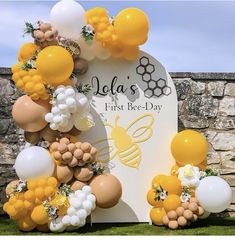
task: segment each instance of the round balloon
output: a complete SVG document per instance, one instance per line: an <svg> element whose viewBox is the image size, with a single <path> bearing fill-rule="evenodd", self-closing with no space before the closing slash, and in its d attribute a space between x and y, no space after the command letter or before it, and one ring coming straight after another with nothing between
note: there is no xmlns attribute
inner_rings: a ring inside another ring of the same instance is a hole
<svg viewBox="0 0 235 240"><path fill-rule="evenodd" d="M44 118L47 113L50 112L50 105L48 101L43 101L41 100L33 101L29 96L25 95L16 100L13 106L12 113L13 118L18 126L24 130L30 132L35 132L39 131L44 128L47 124L47 123Z"/></svg>
<svg viewBox="0 0 235 240"><path fill-rule="evenodd" d="M147 41L149 28L149 23L147 15L144 12L137 8L127 8L118 13L118 14L115 18L114 24L114 28L117 35L118 39L121 43L126 45L137 46L143 44Z"/></svg>
<svg viewBox="0 0 235 240"><path fill-rule="evenodd" d="M25 149L20 152L16 159L14 167L16 171L17 176L22 180L27 180L39 177L51 177L54 171L54 163L48 151L45 149L41 147L36 146L32 146Z"/></svg>
<svg viewBox="0 0 235 240"><path fill-rule="evenodd" d="M92 193L95 195L96 199L96 205L101 208L110 208L116 205L119 201L121 197L122 193L122 189L121 184L118 179L114 176L110 174L106 173L108 174L103 174L95 176L90 182L90 186L92 189Z"/></svg>
<svg viewBox="0 0 235 240"><path fill-rule="evenodd" d="M50 21L54 28L55 27L58 31L59 35L64 37L67 38L77 40L80 36L81 31L83 26L87 25L86 24L85 10L84 9L80 4L73 0L62 0L55 4L52 9L50 13Z"/></svg>
<svg viewBox="0 0 235 240"><path fill-rule="evenodd" d="M232 201L232 191L229 185L226 181L219 177L215 176L208 176L210 177L206 177L201 180L199 186L196 188L195 195L203 209L208 212L214 213L218 213L223 211L228 208Z"/></svg>
<svg viewBox="0 0 235 240"><path fill-rule="evenodd" d="M194 165L197 165L203 162L207 155L208 148L208 144L204 136L201 134L195 131L191 130L185 130L183 131L178 133L173 139L171 145L171 150L172 154L178 164L183 165L190 164Z"/></svg>
<svg viewBox="0 0 235 240"><path fill-rule="evenodd" d="M60 46L50 46L45 48L38 54L38 56L36 62L37 69L38 71L42 76L45 81L49 84L53 86L54 85L61 84L66 81L70 76L72 73L74 66L74 64L73 59L70 53L64 48Z"/></svg>

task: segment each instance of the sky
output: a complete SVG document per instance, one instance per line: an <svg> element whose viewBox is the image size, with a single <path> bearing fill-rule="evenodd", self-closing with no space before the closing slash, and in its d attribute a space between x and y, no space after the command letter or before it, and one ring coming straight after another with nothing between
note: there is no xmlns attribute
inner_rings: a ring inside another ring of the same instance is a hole
<svg viewBox="0 0 235 240"><path fill-rule="evenodd" d="M149 40L140 48L152 55L164 65L168 71L184 72L188 71L195 72L235 72L235 1L89 1L80 2L86 10L93 7L100 6L107 8L113 17L122 9L128 7L137 7L146 12L149 17L150 25ZM22 38L24 23L26 21L36 22L38 20L49 20L50 10L55 3L54 1L0 1L0 67L8 67L14 64L17 60L17 52L20 46L25 42L31 41L31 38Z"/></svg>

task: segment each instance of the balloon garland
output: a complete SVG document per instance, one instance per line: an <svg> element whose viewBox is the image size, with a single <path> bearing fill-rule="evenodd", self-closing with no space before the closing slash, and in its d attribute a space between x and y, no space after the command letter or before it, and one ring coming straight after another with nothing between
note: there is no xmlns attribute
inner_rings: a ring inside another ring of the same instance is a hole
<svg viewBox="0 0 235 240"><path fill-rule="evenodd" d="M6 193L8 200L4 205L4 210L22 231L31 231L35 229L43 231L61 232L67 230L75 230L85 225L87 218L96 207L105 208L111 208L119 202L122 192L121 184L117 178L111 174L107 173L109 169L101 163L97 162L97 150L89 142L79 142L77 136L82 131L86 131L95 125L94 119L90 111L90 103L86 95L91 90L91 86L79 84L79 76L87 72L88 62L96 57L103 60L107 59L112 55L108 46L114 45L115 39L109 38L105 43L99 40L100 32L107 34L100 27L94 22L94 18L89 18L89 11L94 12L94 17L100 14L94 9L86 12L80 4L73 0L62 0L53 7L50 14L50 22L37 21L35 25L26 21L24 34L30 34L34 41L21 45L18 54L18 61L12 68L12 78L16 85L25 95L17 99L13 106L12 115L16 125L24 130L24 135L27 143L17 156L14 167L19 180L15 180L9 183L6 188ZM105 28L114 29L105 9Z"/></svg>
<svg viewBox="0 0 235 240"><path fill-rule="evenodd" d="M26 21L24 34L30 34L34 41L27 43L20 47L18 54L18 61L12 68L12 78L16 85L25 95L17 99L13 105L12 114L15 123L24 130L24 134L27 144L17 156L14 167L19 180L15 180L9 183L6 188L6 194L9 200L3 205L4 210L23 232L33 230L59 232L74 230L84 226L87 218L96 207L105 208L110 208L116 205L122 197L122 186L118 179L107 171L106 167L96 160L97 149L87 142L80 142L76 136L82 131L87 131L95 125L94 119L90 111L90 104L86 94L91 90L91 86L79 83L79 76L87 72L89 66L89 62L96 58L106 61L109 57L120 58L129 61L137 59L139 52L139 46L147 42L149 27L147 15L138 8L128 8L123 10L114 18L110 18L106 9L98 7L85 11L81 5L73 0L62 0L55 4L50 13L50 23L39 21L34 25ZM206 168L205 163L208 146L203 136L194 131L186 130L176 135L172 142L171 150L177 164L172 167L170 176L161 174L154 177L152 183L152 187L147 194L147 201L153 207L150 212L150 218L155 225L165 225L172 229L187 226L201 218L207 218L211 212L220 212L228 207L232 197L229 185L211 170Z"/></svg>
<svg viewBox="0 0 235 240"><path fill-rule="evenodd" d="M232 191L228 183L218 176L218 173L207 167L205 163L206 156L207 156L208 144L204 136L197 132L192 130L185 130L176 134L171 143L171 152L176 161L176 165L172 167L170 176L162 174L156 175L152 181L152 187L147 194L147 202L153 207L150 212L150 219L154 225L164 225L171 229L185 228L200 219L203 219L209 217L210 213L216 213L221 212L227 209L231 203L232 199Z"/></svg>

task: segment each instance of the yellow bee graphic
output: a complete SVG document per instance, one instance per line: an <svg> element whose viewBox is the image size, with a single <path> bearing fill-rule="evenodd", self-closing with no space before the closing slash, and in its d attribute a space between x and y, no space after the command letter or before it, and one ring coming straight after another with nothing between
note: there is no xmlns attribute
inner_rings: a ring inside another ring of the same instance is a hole
<svg viewBox="0 0 235 240"><path fill-rule="evenodd" d="M113 141L113 146L107 146L100 149L98 147L98 152L97 161L102 162L107 162L111 160L117 156L121 163L129 167L138 168L139 165L142 159L142 155L140 147L137 143L145 142L152 136L153 132L152 127L151 127L154 121L154 117L150 114L145 114L140 116L129 124L127 128L122 127L118 125L118 120L120 116L116 115L115 120L115 124L113 125L110 123L104 123L104 125L111 128L111 138L101 140L94 143L95 146L99 146L106 141L106 143Z"/></svg>

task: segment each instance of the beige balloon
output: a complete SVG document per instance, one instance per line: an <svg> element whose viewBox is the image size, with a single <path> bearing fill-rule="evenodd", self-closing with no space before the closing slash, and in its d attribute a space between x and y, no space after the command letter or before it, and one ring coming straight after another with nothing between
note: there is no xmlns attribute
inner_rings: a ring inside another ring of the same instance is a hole
<svg viewBox="0 0 235 240"><path fill-rule="evenodd" d="M121 197L122 193L122 189L120 181L114 176L110 174L106 173L108 174L103 174L95 176L90 182L90 187L92 188L92 192L96 197L96 205L101 208L110 208L116 205L119 201Z"/></svg>
<svg viewBox="0 0 235 240"><path fill-rule="evenodd" d="M46 114L46 113L50 112L51 105L50 107L49 101L44 101L40 100L34 101L29 97L26 95L23 96L17 99L13 106L12 113L13 118L18 126L24 130L30 132L35 132L39 131L44 128L47 124L47 123L44 118Z"/></svg>

